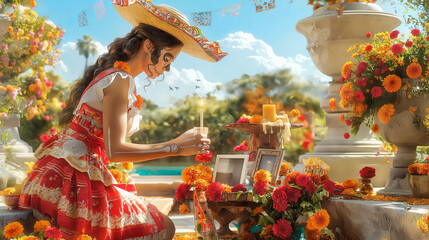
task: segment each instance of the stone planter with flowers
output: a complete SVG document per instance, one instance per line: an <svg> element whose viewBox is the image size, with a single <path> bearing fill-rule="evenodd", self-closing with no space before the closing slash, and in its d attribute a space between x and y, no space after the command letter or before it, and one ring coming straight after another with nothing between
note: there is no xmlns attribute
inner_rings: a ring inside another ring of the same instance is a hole
<svg viewBox="0 0 429 240"><path fill-rule="evenodd" d="M345 63L342 70L342 79L344 83L340 91L341 99L340 106L351 111L343 116L347 125L351 126L351 134L357 134L362 123L368 125L374 133L379 134L388 142L397 146L398 151L393 161L386 187L378 192L385 195L411 196L411 187L409 181L408 167L416 158L416 146L429 146L429 137L428 132L429 122L426 116L429 110L429 84L427 80L429 76L428 61L426 51L428 51L428 29L422 32L415 28L407 39L399 36L399 31L375 34L370 43L354 46L350 50L357 48L357 52L352 57L352 61ZM366 36L370 38L371 32Z"/></svg>

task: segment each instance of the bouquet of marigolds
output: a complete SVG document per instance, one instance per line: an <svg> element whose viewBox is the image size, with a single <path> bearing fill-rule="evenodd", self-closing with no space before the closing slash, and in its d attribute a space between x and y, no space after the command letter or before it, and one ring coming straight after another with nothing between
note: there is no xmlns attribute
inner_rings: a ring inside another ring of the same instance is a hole
<svg viewBox="0 0 429 240"><path fill-rule="evenodd" d="M24 228L22 224L18 222L14 222L10 223L5 227L3 231L3 235L6 239L29 240L63 240L61 231L57 228L52 226L50 222L45 220L40 220L42 221L38 221L34 224L34 228L33 232L28 235L23 234ZM84 234L80 234L75 240L94 240L96 239Z"/></svg>
<svg viewBox="0 0 429 240"><path fill-rule="evenodd" d="M401 99L402 98L409 99L420 96L425 93L429 92L429 83L428 58L429 50L428 43L429 39L428 32L428 27L422 32L417 29L413 29L410 35L406 37L397 30L390 32L386 32L375 34L369 43L351 47L349 51L356 49L358 50L352 55L351 61L345 63L342 69L342 76L341 81L345 83L341 88L340 93L341 99L339 105L344 109L350 110L349 113L341 115L340 120L351 126L351 133L356 134L359 130L361 124L364 123L371 127L371 130L375 133L379 133L379 126L373 122L376 116L382 124L386 124L390 122ZM411 106L408 110L412 113L421 111L425 112L429 109L419 109ZM420 126L425 123L425 119L417 119L417 113L415 121L416 126ZM336 109L336 100L334 97L330 102L331 111ZM367 37L371 38L372 33L367 33ZM349 137L349 133L345 133L345 138Z"/></svg>

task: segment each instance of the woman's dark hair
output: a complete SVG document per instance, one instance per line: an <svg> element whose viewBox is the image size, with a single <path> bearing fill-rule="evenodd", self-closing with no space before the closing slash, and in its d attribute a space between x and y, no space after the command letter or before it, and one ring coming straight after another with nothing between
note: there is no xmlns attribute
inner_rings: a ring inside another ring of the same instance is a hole
<svg viewBox="0 0 429 240"><path fill-rule="evenodd" d="M98 57L97 62L93 65L88 67L85 71L82 79L78 80L72 87L69 99L67 100L66 105L61 114L59 122L62 126L69 124L72 120L73 116L73 112L77 106L85 89L96 76L105 70L112 67L116 61L121 61L126 62L138 51L143 41L147 39L151 40L154 46L151 58L153 64L157 64L162 49L175 47L184 45L179 40L170 34L153 26L145 24L140 24L123 38L116 38L108 47L108 52Z"/></svg>

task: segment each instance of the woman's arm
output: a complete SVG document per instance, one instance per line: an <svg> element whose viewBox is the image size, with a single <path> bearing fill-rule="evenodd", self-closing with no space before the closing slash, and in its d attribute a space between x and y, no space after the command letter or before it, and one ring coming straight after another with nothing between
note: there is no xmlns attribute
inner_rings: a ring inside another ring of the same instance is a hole
<svg viewBox="0 0 429 240"><path fill-rule="evenodd" d="M128 89L130 80L121 78L119 73L113 82L104 89L103 106L103 126L104 142L107 155L110 161L115 162L127 161L128 162L134 162L150 160L165 157L183 155L194 155L205 151L209 148L210 140L202 135L194 135L193 131L188 131L177 138L164 143L152 144L139 144L129 143L125 141L127 132Z"/></svg>

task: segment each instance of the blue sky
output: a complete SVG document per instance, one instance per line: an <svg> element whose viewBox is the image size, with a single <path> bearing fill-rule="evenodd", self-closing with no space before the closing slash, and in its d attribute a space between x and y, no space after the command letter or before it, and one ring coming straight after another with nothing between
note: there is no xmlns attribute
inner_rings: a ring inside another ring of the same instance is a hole
<svg viewBox="0 0 429 240"><path fill-rule="evenodd" d="M222 11L213 11L211 26L200 27L207 38L212 41L219 41L223 51L230 53L221 62L211 63L191 57L182 52L172 65L171 71L165 75L165 80L151 86L144 92L142 88L146 83L144 72L136 80L139 94L146 98L154 101L161 106L168 106L176 99L195 92L201 96L208 92L213 91L217 85L239 78L244 74L252 75L264 72L269 72L288 67L303 81L329 82L329 78L321 73L313 64L306 49L307 42L304 36L295 31L295 25L299 20L312 15L312 6L306 4L308 0L277 0L275 9L256 13L253 1L245 0L152 0L156 4L163 3L174 7L181 11L191 20L191 13L216 10L242 3L237 16L229 15L222 16ZM65 34L60 46L62 50L62 62L57 65L56 72L69 82L76 80L83 72L85 59L75 49L76 39L81 39L83 34L88 34L96 41L99 49L99 54L107 50L106 46L117 37L122 37L131 30L132 26L120 17L109 0L103 0L107 15L98 21L92 7L99 0L38 0L35 10L41 16L45 16L52 21L66 30ZM77 15L85 9L88 17L88 25L84 27L79 27ZM394 13L393 9L389 3L379 3L384 11ZM97 55L89 59L90 64L95 62ZM221 92L215 94L220 98L224 97ZM201 80L198 84L195 79ZM174 88L172 92L168 87ZM196 85L201 86L197 90Z"/></svg>

